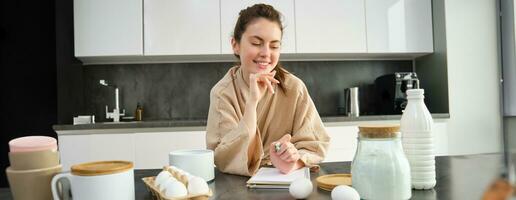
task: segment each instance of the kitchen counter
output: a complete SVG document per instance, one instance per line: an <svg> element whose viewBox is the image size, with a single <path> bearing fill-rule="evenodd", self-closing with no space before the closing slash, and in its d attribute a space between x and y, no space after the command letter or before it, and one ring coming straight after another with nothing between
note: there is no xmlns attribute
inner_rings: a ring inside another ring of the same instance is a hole
<svg viewBox="0 0 516 200"><path fill-rule="evenodd" d="M119 123L105 122L92 124L70 125L54 125L53 129L58 132L63 131L88 130L95 129L123 129L146 128L167 128L172 131L194 131L205 130L207 119L186 120L180 119L182 120L170 120L148 121L120 122ZM321 118L325 125L329 125L337 123L356 123L366 121L398 120L401 118L401 115L375 115L373 116L347 117L343 116L329 116ZM451 116L447 113L440 114L432 114L433 119L447 119Z"/></svg>
<svg viewBox="0 0 516 200"><path fill-rule="evenodd" d="M445 156L436 158L437 185L433 190L413 190L411 199L418 200L423 200L480 199L487 186L499 175L502 164L501 159L503 158L498 154L482 154L478 155L458 156ZM208 184L213 192L212 199L264 199L268 200L281 199L294 199L286 189L250 189L246 188L245 183L249 177L226 174L220 172L216 170L215 180ZM148 176L154 176L161 170L157 169L149 170L135 170L135 185L136 199L151 200L152 196L147 190L141 179ZM334 162L332 163L322 163L320 172L315 173L311 173L312 184L316 185L315 178L321 175L339 173L350 173L350 162ZM308 199L331 199L331 193L317 188L312 193ZM9 188L0 188L0 199L7 200L12 199Z"/></svg>

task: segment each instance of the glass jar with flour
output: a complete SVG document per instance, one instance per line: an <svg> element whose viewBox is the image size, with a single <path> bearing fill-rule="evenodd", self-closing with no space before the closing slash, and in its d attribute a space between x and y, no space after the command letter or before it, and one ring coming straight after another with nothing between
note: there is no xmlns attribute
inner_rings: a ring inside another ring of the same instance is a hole
<svg viewBox="0 0 516 200"><path fill-rule="evenodd" d="M362 199L373 199L392 200L409 199L411 196L411 187L410 168L409 163L403 151L399 130L399 125L369 125L365 126L359 126L359 133L357 151L352 163L351 169L352 179L352 185L358 192Z"/></svg>

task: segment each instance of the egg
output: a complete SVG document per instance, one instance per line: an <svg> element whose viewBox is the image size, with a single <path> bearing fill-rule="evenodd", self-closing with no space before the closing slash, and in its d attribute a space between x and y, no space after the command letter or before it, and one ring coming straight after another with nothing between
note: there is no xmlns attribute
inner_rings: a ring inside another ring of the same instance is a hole
<svg viewBox="0 0 516 200"><path fill-rule="evenodd" d="M180 182L176 180L175 181L167 182L165 186L164 193L166 198L175 198L187 196L188 192L186 188L185 185Z"/></svg>
<svg viewBox="0 0 516 200"><path fill-rule="evenodd" d="M161 171L156 177L154 183L155 186L159 186L162 183L167 179L173 176L172 175L170 172L166 171Z"/></svg>
<svg viewBox="0 0 516 200"><path fill-rule="evenodd" d="M360 197L357 191L353 188L346 185L339 185L332 190L331 194L332 200L360 200Z"/></svg>
<svg viewBox="0 0 516 200"><path fill-rule="evenodd" d="M311 193L313 189L313 187L312 183L309 179L303 178L299 179L297 179L290 184L289 188L289 192L294 198L299 199L304 199L308 197Z"/></svg>
<svg viewBox="0 0 516 200"><path fill-rule="evenodd" d="M170 178L163 181L163 182L159 184L159 191L164 191L166 186L171 182L173 181L177 181L177 180Z"/></svg>
<svg viewBox="0 0 516 200"><path fill-rule="evenodd" d="M208 185L205 180L199 177L193 176L188 180L188 185L187 190L188 188L188 193L194 195L201 194L205 194L209 192L209 188Z"/></svg>

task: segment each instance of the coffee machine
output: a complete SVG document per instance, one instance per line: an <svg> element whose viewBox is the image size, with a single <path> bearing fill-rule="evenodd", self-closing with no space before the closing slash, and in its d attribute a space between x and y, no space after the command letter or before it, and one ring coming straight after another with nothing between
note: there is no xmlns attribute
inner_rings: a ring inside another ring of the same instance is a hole
<svg viewBox="0 0 516 200"><path fill-rule="evenodd" d="M396 73L384 75L376 78L375 82L375 86L377 94L378 100L377 109L378 113L385 114L401 114L403 109L405 109L407 102L406 90L411 89L415 89L419 88L419 80L415 72L396 72Z"/></svg>

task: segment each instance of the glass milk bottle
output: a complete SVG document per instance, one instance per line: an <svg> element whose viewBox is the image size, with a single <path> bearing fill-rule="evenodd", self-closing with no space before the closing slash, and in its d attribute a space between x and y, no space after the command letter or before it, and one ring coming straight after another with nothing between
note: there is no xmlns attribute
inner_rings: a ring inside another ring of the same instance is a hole
<svg viewBox="0 0 516 200"><path fill-rule="evenodd" d="M411 89L407 91L408 103L402 115L401 122L402 142L405 154L409 161L411 170L411 176L412 188L419 189L432 189L436 184L435 159L432 130L431 132L433 121L431 115L424 103L424 89Z"/></svg>
<svg viewBox="0 0 516 200"><path fill-rule="evenodd" d="M352 185L357 191L362 199L375 200L397 200L408 199L411 197L410 168L408 161L404 154L401 142L399 130L399 125L383 125L378 126L359 126L359 133L357 151L353 161L351 169L352 179Z"/></svg>

